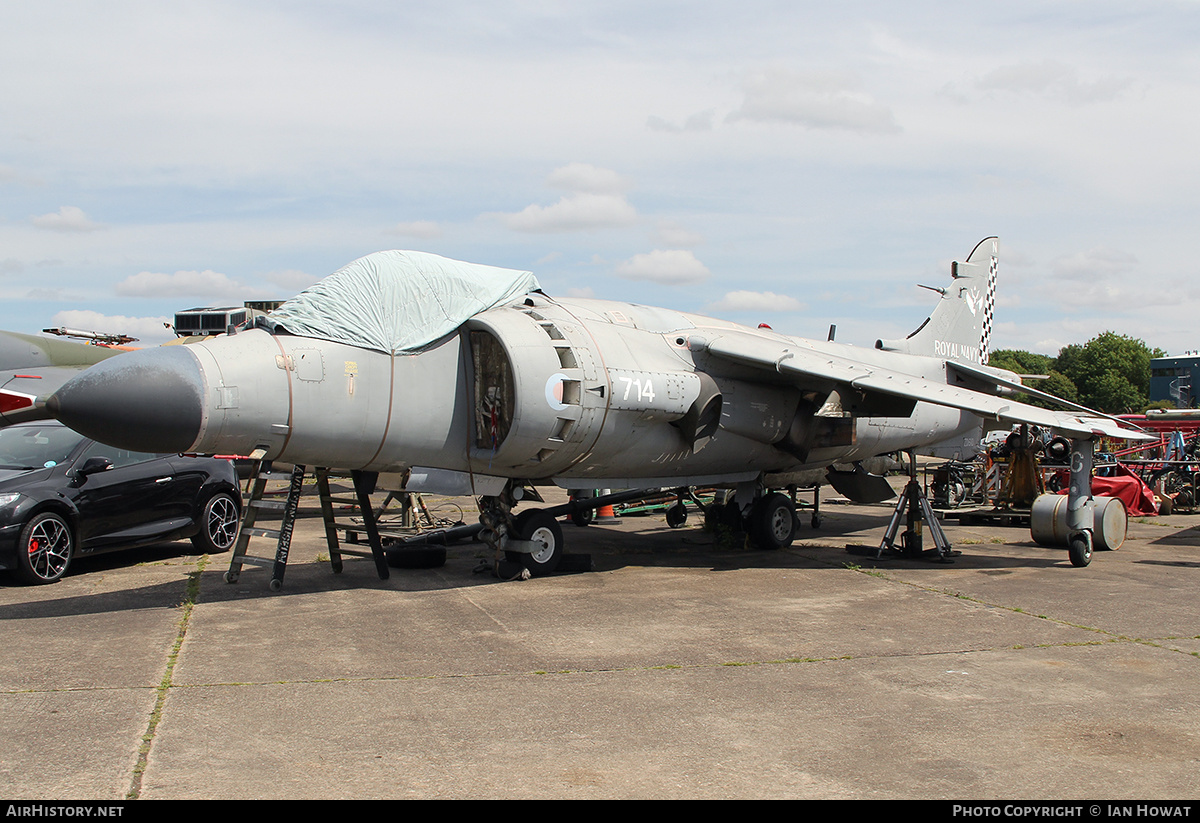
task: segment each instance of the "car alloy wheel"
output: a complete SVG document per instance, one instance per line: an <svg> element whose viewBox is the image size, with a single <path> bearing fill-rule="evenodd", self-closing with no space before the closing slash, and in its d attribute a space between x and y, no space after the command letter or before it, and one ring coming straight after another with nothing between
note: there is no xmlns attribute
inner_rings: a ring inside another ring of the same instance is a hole
<svg viewBox="0 0 1200 823"><path fill-rule="evenodd" d="M73 558L74 542L70 527L62 517L52 512L44 512L33 517L22 530L19 546L19 574L27 582L36 584L56 582L65 574Z"/></svg>
<svg viewBox="0 0 1200 823"><path fill-rule="evenodd" d="M206 553L220 553L230 550L236 540L240 523L240 514L238 504L229 494L221 492L210 498L205 505L202 513L200 530L192 540L196 548Z"/></svg>

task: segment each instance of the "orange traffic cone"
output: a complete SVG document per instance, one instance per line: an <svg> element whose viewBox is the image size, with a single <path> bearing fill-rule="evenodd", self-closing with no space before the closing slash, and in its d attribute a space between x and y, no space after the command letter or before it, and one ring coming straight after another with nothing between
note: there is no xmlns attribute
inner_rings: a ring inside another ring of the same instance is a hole
<svg viewBox="0 0 1200 823"><path fill-rule="evenodd" d="M619 520L612 505L605 505L597 508L595 522L599 523L612 522L616 522ZM598 496L603 496L611 493L611 490L601 490Z"/></svg>

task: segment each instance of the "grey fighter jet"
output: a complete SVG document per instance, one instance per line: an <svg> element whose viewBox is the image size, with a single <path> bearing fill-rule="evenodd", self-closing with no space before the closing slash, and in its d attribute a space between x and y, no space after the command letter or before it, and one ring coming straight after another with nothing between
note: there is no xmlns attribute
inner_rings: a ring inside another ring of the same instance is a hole
<svg viewBox="0 0 1200 823"><path fill-rule="evenodd" d="M988 237L953 268L930 316L904 340L878 340L872 348L799 338L660 308L596 299L558 299L542 292L533 274L459 262L420 252L383 251L357 260L297 296L248 329L194 345L145 349L94 365L37 403L42 409L95 440L139 451L265 455L266 459L364 472L405 472L410 490L477 496L490 532L543 547L518 553L532 573L551 571L562 555L561 529L536 509L513 515L520 488L549 482L570 489L646 489L729 486L746 530L761 546L778 547L791 543L796 521L791 498L778 492L809 472L903 450L923 450L979 431L984 420L1006 427L1021 421L1047 427L1087 444L1100 435L1123 437L1133 434L1113 419L1084 411L1055 412L1015 402L1007 395L1025 388L1016 374L987 366L999 243ZM1090 548L1090 531L1081 514L1075 523ZM856 487L868 498L878 489L867 482ZM1091 493L1085 489L1072 500L1082 507Z"/></svg>

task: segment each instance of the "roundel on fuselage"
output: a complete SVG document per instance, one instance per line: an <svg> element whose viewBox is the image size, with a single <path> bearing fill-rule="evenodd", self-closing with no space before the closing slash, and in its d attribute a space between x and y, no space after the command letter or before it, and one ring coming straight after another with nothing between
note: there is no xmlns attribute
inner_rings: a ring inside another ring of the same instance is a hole
<svg viewBox="0 0 1200 823"><path fill-rule="evenodd" d="M564 409L568 406L564 401L564 382L568 379L566 375L561 373L555 373L548 378L545 387L545 400L552 410L559 411Z"/></svg>

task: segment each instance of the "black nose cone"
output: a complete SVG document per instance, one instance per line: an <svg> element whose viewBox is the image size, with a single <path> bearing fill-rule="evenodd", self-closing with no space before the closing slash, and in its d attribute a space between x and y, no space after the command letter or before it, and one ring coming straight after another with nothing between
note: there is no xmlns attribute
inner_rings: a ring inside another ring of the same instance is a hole
<svg viewBox="0 0 1200 823"><path fill-rule="evenodd" d="M85 436L118 448L155 453L189 451L198 439L203 418L204 380L195 356L181 345L133 351L110 358L90 367L64 385L47 400L47 407L56 418Z"/></svg>

